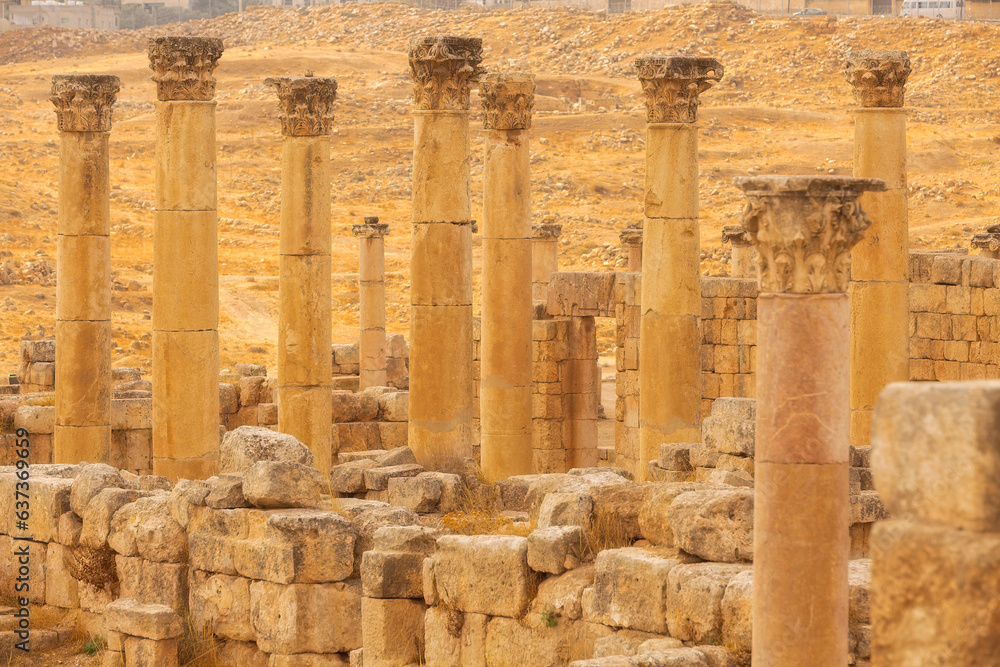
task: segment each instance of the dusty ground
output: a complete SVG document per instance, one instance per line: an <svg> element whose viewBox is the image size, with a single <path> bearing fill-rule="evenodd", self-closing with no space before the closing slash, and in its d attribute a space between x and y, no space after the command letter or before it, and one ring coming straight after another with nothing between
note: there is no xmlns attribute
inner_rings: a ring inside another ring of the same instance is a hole
<svg viewBox="0 0 1000 667"><path fill-rule="evenodd" d="M850 173L852 153L851 94L842 74L843 54L851 48L898 48L910 51L914 69L909 89L911 243L916 247L967 246L970 234L993 222L1000 193L995 177L1000 56L986 47L1000 37L1000 26L921 19L796 20L763 18L731 4L710 4L609 17L565 9L431 11L388 3L335 5L305 10L262 8L209 21L157 28L157 33L194 33L224 36L228 47L218 70L218 167L222 289L221 352L223 368L242 360L276 366L277 229L279 220L280 144L275 95L261 84L266 75L313 73L338 77L341 98L333 139L334 341L353 342L357 326L357 248L349 227L366 215L377 215L393 229L386 242L389 332L408 331L409 183L412 138L410 82L405 59L406 40L413 34L445 32L483 36L488 68L533 70L539 83L533 141L533 194L536 218L564 224L559 258L564 268L600 270L620 265L618 231L641 217L644 113L631 61L642 53L687 51L716 56L727 66L724 82L702 96L701 184L703 267L708 274L725 274L729 251L718 244L721 226L734 223L742 202L731 178L749 173ZM16 371L19 338L53 336L58 136L48 93L50 78L56 72L111 72L123 83L111 141L115 365L149 365L151 331L153 96L143 45L152 31L106 33L47 29L10 31L0 36L0 373ZM473 122L473 211L480 207L482 137L478 115ZM602 324L602 355L612 351L611 322ZM582 96L597 103L573 107Z"/></svg>

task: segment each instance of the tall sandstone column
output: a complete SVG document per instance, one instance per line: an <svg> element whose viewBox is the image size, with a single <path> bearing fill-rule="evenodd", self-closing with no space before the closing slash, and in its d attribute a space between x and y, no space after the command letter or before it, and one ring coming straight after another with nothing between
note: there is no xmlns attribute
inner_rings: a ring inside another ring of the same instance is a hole
<svg viewBox="0 0 1000 667"><path fill-rule="evenodd" d="M646 100L647 117L645 215L643 247L639 357L640 409L640 459L636 473L642 480L648 477L647 464L658 458L661 443L700 442L702 393L699 320L702 308L700 286L700 241L698 199L698 138L696 120L699 95L721 79L724 67L714 58L672 55L639 57L635 63Z"/></svg>
<svg viewBox="0 0 1000 667"><path fill-rule="evenodd" d="M359 238L359 309L360 331L359 353L360 361L360 389L387 385L385 281L384 238L388 231L388 225L380 222L377 216L364 217L364 224L352 226L353 234Z"/></svg>
<svg viewBox="0 0 1000 667"><path fill-rule="evenodd" d="M883 190L882 181L842 177L774 176L735 179L748 201L741 220L759 253L758 344L756 424L752 658L758 667L843 667L848 657L848 576L850 504L849 499L849 308L847 294L851 247L861 240L871 222L857 204L861 192Z"/></svg>
<svg viewBox="0 0 1000 667"><path fill-rule="evenodd" d="M333 454L331 447L332 420L331 221L330 133L337 90L337 81L329 77L277 77L265 79L264 83L275 88L278 95L283 143L279 253L278 426L280 431L293 435L312 451L316 468L325 475L329 473Z"/></svg>
<svg viewBox="0 0 1000 667"><path fill-rule="evenodd" d="M641 272L642 263L643 231L641 227L630 227L620 232L620 241L627 251L627 270L631 272Z"/></svg>
<svg viewBox="0 0 1000 667"><path fill-rule="evenodd" d="M481 76L479 87L484 109L485 145L484 180L480 411L481 417L481 467L486 478L491 481L532 472L532 245L529 149L529 136L534 98L534 76L526 73L491 73Z"/></svg>
<svg viewBox="0 0 1000 667"><path fill-rule="evenodd" d="M215 79L212 74L223 51L222 39L199 37L157 37L149 40L149 60L157 83L153 301L153 383L152 448L154 473L175 480L182 478L197 479L209 477L217 470L219 435L219 380L218 319L219 315L215 121Z"/></svg>
<svg viewBox="0 0 1000 667"><path fill-rule="evenodd" d="M482 57L481 39L446 36L412 38L409 47L409 63L414 85L414 153L412 192L410 381L408 442L420 464L433 469L454 469L473 454L473 329L472 306L472 228L470 196L469 86L478 79Z"/></svg>
<svg viewBox="0 0 1000 667"><path fill-rule="evenodd" d="M879 394L888 383L909 380L909 314L908 281L909 276L907 194L906 112L902 109L906 82L911 70L908 55L902 51L855 51L847 55L846 75L860 108L855 109L854 176L885 180L887 191L865 193L860 201L873 220L871 230L853 252L850 293L851 317L851 443L856 446L869 445L872 411Z"/></svg>
<svg viewBox="0 0 1000 667"><path fill-rule="evenodd" d="M532 225L532 301L547 301L548 289L552 274L558 271L558 240L562 230L562 225L547 223Z"/></svg>
<svg viewBox="0 0 1000 667"><path fill-rule="evenodd" d="M111 306L109 182L109 139L113 106L120 88L119 77L110 75L60 74L52 77L51 100L55 106L60 134L56 323L56 394L53 461L57 463L106 462L111 461Z"/></svg>

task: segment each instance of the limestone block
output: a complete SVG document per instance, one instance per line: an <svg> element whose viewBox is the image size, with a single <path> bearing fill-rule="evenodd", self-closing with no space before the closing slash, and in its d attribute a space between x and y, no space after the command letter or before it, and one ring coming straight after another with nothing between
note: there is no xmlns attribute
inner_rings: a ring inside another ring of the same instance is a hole
<svg viewBox="0 0 1000 667"><path fill-rule="evenodd" d="M55 417L55 411L52 406L46 406L22 405L15 410L14 417L14 429L26 429L31 435L40 434L50 434L54 431Z"/></svg>
<svg viewBox="0 0 1000 667"><path fill-rule="evenodd" d="M414 223L437 222L466 223L471 219L469 173L469 111L414 113L414 157L412 181L412 219ZM445 261L454 262L455 257L447 257Z"/></svg>
<svg viewBox="0 0 1000 667"><path fill-rule="evenodd" d="M704 420L702 428L703 440L706 446L721 453L753 457L754 453L755 431L755 422L751 419L743 419L737 420L713 415Z"/></svg>
<svg viewBox="0 0 1000 667"><path fill-rule="evenodd" d="M703 489L703 485L691 483L670 483L666 484L654 484L652 490L641 507L638 519L642 536L656 546L673 547L675 538L672 526L668 516L668 509L675 498L683 493Z"/></svg>
<svg viewBox="0 0 1000 667"><path fill-rule="evenodd" d="M403 599L396 600L367 598L361 600L361 621L364 649L364 662L367 667L390 667L394 665L405 665L419 660L419 656L423 653L424 635L424 616L427 608L422 601Z"/></svg>
<svg viewBox="0 0 1000 667"><path fill-rule="evenodd" d="M152 604L142 604L133 599L123 598L110 603L104 608L104 621L106 629L134 637L156 640L176 638L183 634L183 621L175 611L164 605Z"/></svg>
<svg viewBox="0 0 1000 667"><path fill-rule="evenodd" d="M746 565L727 565L715 563L680 564L669 572L667 591L667 624L671 635L686 641L693 641L701 643L717 643L721 640L723 619L722 602L728 584L736 575L748 569Z"/></svg>
<svg viewBox="0 0 1000 667"><path fill-rule="evenodd" d="M749 653L752 649L752 631L753 575L752 570L747 569L734 576L727 585L721 602L722 620L721 636L723 645L738 651Z"/></svg>
<svg viewBox="0 0 1000 667"><path fill-rule="evenodd" d="M878 550L872 562L871 622L875 630L872 639L872 655L878 665L964 665L991 664L1000 649L1000 616L996 603L996 591L1000 589L1000 535L975 533L946 527L917 524L896 519L875 524L871 537Z"/></svg>
<svg viewBox="0 0 1000 667"><path fill-rule="evenodd" d="M489 667L502 667L508 665L523 665L527 667L555 667L593 654L593 646L598 637L607 633L609 629L579 621L559 621L554 628L545 627L541 622L526 618L521 621L497 616L489 620L486 629L484 661L466 664L483 664Z"/></svg>
<svg viewBox="0 0 1000 667"><path fill-rule="evenodd" d="M324 479L318 470L309 466L290 461L259 461L251 466L245 473L243 479L243 492L246 499L256 507L265 508L308 507L318 507Z"/></svg>
<svg viewBox="0 0 1000 667"><path fill-rule="evenodd" d="M293 584L285 585L256 580L250 584L251 617L258 645L264 652L285 654L298 653L334 653L352 650L361 646L361 584L357 581L321 584Z"/></svg>
<svg viewBox="0 0 1000 667"><path fill-rule="evenodd" d="M681 561L666 557L654 551L631 547L601 551L595 561L595 612L606 616L615 626L663 634L667 632L666 604L669 572Z"/></svg>
<svg viewBox="0 0 1000 667"><path fill-rule="evenodd" d="M583 535L582 528L577 525L560 525L556 526L536 528L528 536L528 564L533 570L557 575L577 567L581 564L583 548Z"/></svg>
<svg viewBox="0 0 1000 667"><path fill-rule="evenodd" d="M216 162L215 101L157 101L155 105L156 111L156 157L154 202L157 211L214 211L216 207Z"/></svg>
<svg viewBox="0 0 1000 667"><path fill-rule="evenodd" d="M384 448L396 448L408 445L408 424L405 422L381 422L377 422L379 440Z"/></svg>
<svg viewBox="0 0 1000 667"><path fill-rule="evenodd" d="M442 496L442 485L441 480L431 477L418 476L416 477L395 477L388 480L389 503L392 505L405 507L414 511L423 513L435 511Z"/></svg>
<svg viewBox="0 0 1000 667"><path fill-rule="evenodd" d="M659 466L664 470L684 472L692 470L690 459L690 455L691 445L669 443L665 443L660 447L659 462Z"/></svg>
<svg viewBox="0 0 1000 667"><path fill-rule="evenodd" d="M298 653L289 655L279 654L272 654L267 664L268 667L348 667L350 661L340 653L317 654L311 653Z"/></svg>
<svg viewBox="0 0 1000 667"><path fill-rule="evenodd" d="M411 510L399 507L391 507L385 504L364 508L354 516L353 520L357 533L354 551L356 563L360 566L362 554L374 548L375 533L380 529L387 526L420 526L419 516ZM342 505L345 500L341 500Z"/></svg>
<svg viewBox="0 0 1000 667"><path fill-rule="evenodd" d="M205 500L206 506L217 509L230 509L250 506L242 492L242 476L237 473L224 473L219 476L210 478L206 482L211 490Z"/></svg>
<svg viewBox="0 0 1000 667"><path fill-rule="evenodd" d="M120 585L119 598L132 598L142 603L166 605L183 615L188 606L188 568L186 563L159 563L136 557L118 556L114 557Z"/></svg>
<svg viewBox="0 0 1000 667"><path fill-rule="evenodd" d="M378 400L379 409L383 420L393 422L404 422L408 420L409 410L409 391L398 391L379 395Z"/></svg>
<svg viewBox="0 0 1000 667"><path fill-rule="evenodd" d="M424 618L424 662L429 665L452 666L462 666L462 648L461 637L466 616L461 612L455 611L442 606L432 606L426 610Z"/></svg>
<svg viewBox="0 0 1000 667"><path fill-rule="evenodd" d="M449 535L439 538L436 571L437 593L444 604L462 611L500 616L519 617L535 594L536 576L529 568L527 561L528 542L526 538L509 536L470 536Z"/></svg>
<svg viewBox="0 0 1000 667"><path fill-rule="evenodd" d="M141 555L144 559L156 562L172 562L179 563L187 561L187 536L183 528L173 517L168 506L169 497L165 494L144 498L140 498L117 509L110 522L107 541L109 546L121 555L130 556Z"/></svg>
<svg viewBox="0 0 1000 667"><path fill-rule="evenodd" d="M59 541L59 526L61 516L70 510L70 497L73 480L60 478L36 477L35 466L32 466L30 484L30 511L28 521L28 533L36 540L44 542ZM18 481L14 475L3 475L0 484L0 493L4 494L0 503L0 533L14 534L6 522L15 520L15 486Z"/></svg>
<svg viewBox="0 0 1000 667"><path fill-rule="evenodd" d="M366 490L364 475L365 470L379 466L373 459L359 459L335 466L331 469L330 482L332 492L340 494L348 494L361 493Z"/></svg>
<svg viewBox="0 0 1000 667"><path fill-rule="evenodd" d="M849 589L849 616L852 626L862 624L866 625L871 623L871 559L857 559L849 561L848 579Z"/></svg>
<svg viewBox="0 0 1000 667"><path fill-rule="evenodd" d="M113 516L122 507L135 501L139 497L140 492L132 489L106 488L90 500L82 517L83 525L80 537L80 544L93 549L98 549L104 547L107 541Z"/></svg>
<svg viewBox="0 0 1000 667"><path fill-rule="evenodd" d="M211 574L192 569L190 577L190 607L192 624L199 631L209 631L216 636L232 640L247 641L254 641L256 637L251 620L250 583L249 579L218 574Z"/></svg>
<svg viewBox="0 0 1000 667"><path fill-rule="evenodd" d="M367 489L372 490L387 490L388 488L390 479L402 477L415 477L424 471L424 467L413 463L396 465L373 467L364 471L365 484Z"/></svg>
<svg viewBox="0 0 1000 667"><path fill-rule="evenodd" d="M45 604L65 608L79 608L79 595L77 582L66 568L63 562L63 546L59 544L49 543L45 554Z"/></svg>
<svg viewBox="0 0 1000 667"><path fill-rule="evenodd" d="M376 455L374 460L382 467L387 467L398 466L418 463L412 451L407 447L396 447Z"/></svg>
<svg viewBox="0 0 1000 667"><path fill-rule="evenodd" d="M639 520L639 515L648 497L653 491L653 484L618 484L616 485L597 486L590 491L594 501L594 519L599 531L603 525L610 527L623 539L634 541L643 538Z"/></svg>
<svg viewBox="0 0 1000 667"><path fill-rule="evenodd" d="M373 548L377 551L393 551L409 553L417 553L429 556L435 552L437 539L441 534L441 530L422 526L386 526L376 530L373 537Z"/></svg>
<svg viewBox="0 0 1000 667"><path fill-rule="evenodd" d="M132 636L126 636L123 641L125 665L155 665L165 667L176 667L178 663L178 642L177 638L155 640Z"/></svg>
<svg viewBox="0 0 1000 667"><path fill-rule="evenodd" d="M592 496L585 493L550 493L545 495L539 511L538 525L541 529L553 526L587 526L593 517L594 503Z"/></svg>
<svg viewBox="0 0 1000 667"><path fill-rule="evenodd" d="M262 427L244 426L225 434L220 449L221 458L220 473L244 473L258 461L289 461L309 466L313 465L314 457L307 447L291 436Z"/></svg>
<svg viewBox="0 0 1000 667"><path fill-rule="evenodd" d="M236 571L243 576L280 583L324 583L340 581L349 577L354 569L354 552L356 541L356 529L349 520L335 513L311 509L288 509L262 513L251 511L247 537L234 545L234 556Z"/></svg>
<svg viewBox="0 0 1000 667"><path fill-rule="evenodd" d="M873 421L871 464L875 483L887 510L895 517L921 519L973 531L1000 532L1000 435L997 431L995 415L1000 407L1000 381L890 385L882 394Z"/></svg>
<svg viewBox="0 0 1000 667"><path fill-rule="evenodd" d="M691 491L678 495L669 506L667 513L677 546L687 552L709 561L735 562L740 561L751 561L753 557L753 508L754 494L749 489Z"/></svg>
<svg viewBox="0 0 1000 667"><path fill-rule="evenodd" d="M368 551L363 554L361 565L361 578L363 595L367 598L406 598L423 599L423 581L422 576L424 553L410 553L391 551Z"/></svg>
<svg viewBox="0 0 1000 667"><path fill-rule="evenodd" d="M583 592L594 584L594 567L590 565L585 565L561 575L547 578L539 585L538 594L532 604L525 618L543 620L541 615L545 612L554 612L558 619L563 621L572 620L579 620L583 618Z"/></svg>

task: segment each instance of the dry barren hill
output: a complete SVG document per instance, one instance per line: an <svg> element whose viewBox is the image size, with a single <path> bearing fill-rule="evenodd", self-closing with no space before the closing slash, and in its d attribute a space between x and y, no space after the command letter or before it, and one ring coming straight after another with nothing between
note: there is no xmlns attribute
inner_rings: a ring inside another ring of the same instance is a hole
<svg viewBox="0 0 1000 667"><path fill-rule="evenodd" d="M275 366L280 145L275 95L261 84L266 75L313 73L338 77L341 97L333 142L334 338L340 343L357 339L357 250L349 227L365 215L379 215L393 230L387 241L388 329L404 333L408 328L409 174L411 152L410 85L404 49L410 35L448 33L483 36L488 68L529 70L538 76L537 112L533 132L533 193L537 219L563 223L562 266L604 270L619 265L618 231L641 216L644 114L631 60L647 52L691 52L718 57L726 66L724 82L702 96L701 193L706 272L725 273L729 251L718 244L721 226L733 223L742 203L730 179L749 173L851 173L853 100L842 74L843 55L852 48L896 48L910 51L914 70L909 87L911 240L915 247L966 246L972 232L995 220L999 195L994 164L1000 147L998 26L922 19L767 19L733 4L713 2L655 12L608 16L564 9L430 11L392 3L337 5L301 10L266 7L208 20L139 31L102 32L44 28L10 31L0 36L0 372L14 371L19 338L54 335L57 134L48 92L50 76L58 72L110 72L123 81L111 143L112 200L116 365L148 365L151 330L153 95L144 49L153 34L201 34L223 37L228 47L218 70L218 125L222 364L249 361ZM476 207L481 203L481 133L473 131L473 188ZM605 327L602 344L608 353L614 341Z"/></svg>

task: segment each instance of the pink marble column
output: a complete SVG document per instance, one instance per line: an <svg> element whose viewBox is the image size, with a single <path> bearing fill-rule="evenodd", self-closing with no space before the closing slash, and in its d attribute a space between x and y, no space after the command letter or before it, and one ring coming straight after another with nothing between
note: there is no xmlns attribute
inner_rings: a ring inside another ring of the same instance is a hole
<svg viewBox="0 0 1000 667"><path fill-rule="evenodd" d="M769 176L735 179L748 199L741 221L759 253L758 343L755 474L753 625L753 664L770 667L844 667L848 658L849 458L850 408L849 301L846 293L850 277L850 248L862 239L872 220L857 206L860 193L885 190L881 180L825 176Z"/></svg>

